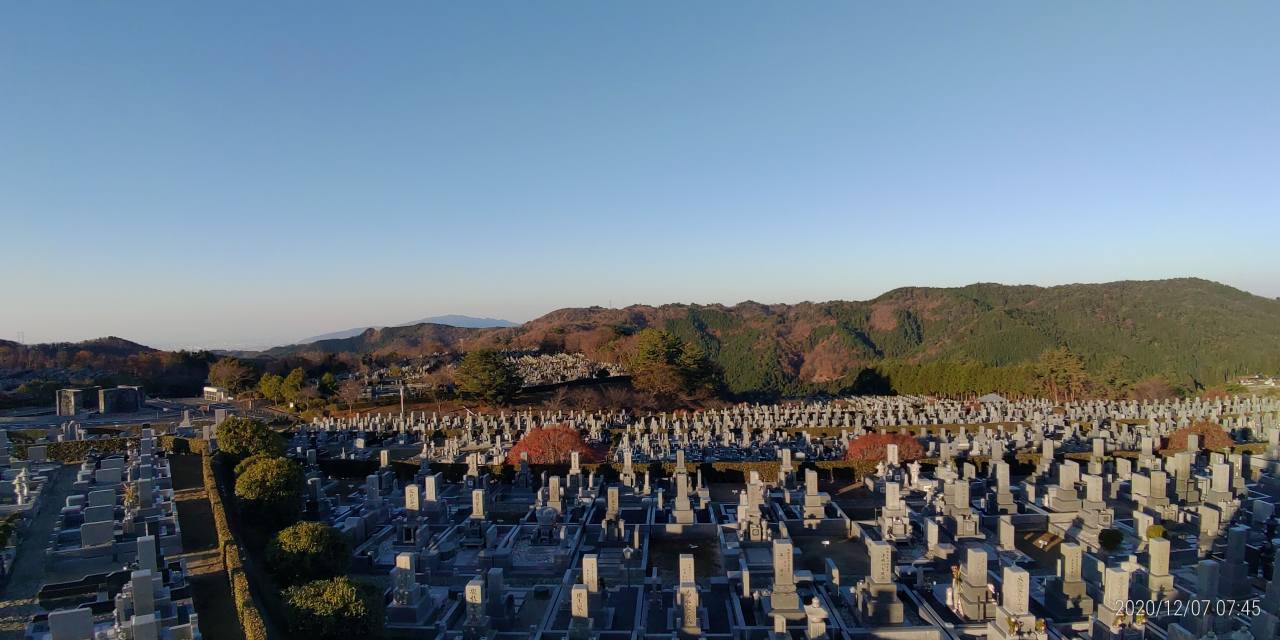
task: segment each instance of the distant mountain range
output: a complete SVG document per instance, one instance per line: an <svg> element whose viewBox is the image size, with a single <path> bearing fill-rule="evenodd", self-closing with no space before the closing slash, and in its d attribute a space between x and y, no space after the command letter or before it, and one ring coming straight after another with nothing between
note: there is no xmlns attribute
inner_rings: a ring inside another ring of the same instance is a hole
<svg viewBox="0 0 1280 640"><path fill-rule="evenodd" d="M405 356L488 347L579 352L603 361L619 361L628 352L635 333L648 326L663 329L701 346L724 369L727 386L735 393L800 393L821 389L842 390L871 368L901 392L1026 389L1034 373L1030 367L1046 350L1065 345L1096 375L1120 375L1132 380L1158 375L1185 386L1222 384L1232 374L1280 371L1280 302L1199 278L1044 287L977 284L956 288L900 288L868 301L833 301L820 303L632 306L623 309L571 308L558 310L516 327L468 328L423 324L368 330L353 336L267 350L263 355L321 357L327 354L395 354Z"/></svg>
<svg viewBox="0 0 1280 640"><path fill-rule="evenodd" d="M518 326L517 323L501 319L472 317L464 315L452 314L424 318L411 322L394 325L398 327L425 324L436 324L462 328L490 328L513 327ZM296 344L302 345L325 340L343 339L359 335L370 329L378 329L383 327L359 327L310 337L299 340Z"/></svg>
<svg viewBox="0 0 1280 640"><path fill-rule="evenodd" d="M463 352L480 347L583 353L596 360L617 362L626 358L640 329L659 328L701 346L724 371L727 390L740 395L779 395L889 388L902 393L1036 392L1034 363L1047 350L1067 346L1097 380L1138 380L1157 375L1183 387L1220 385L1234 375L1280 372L1280 302L1206 280L1188 278L1039 287L977 284L956 288L900 288L871 300L789 304L741 303L733 306L676 304L609 309L597 307L560 309L520 325L498 320L445 315L402 326L357 329L309 338L302 343L235 355L257 359L348 357L367 354L409 357L440 352ZM75 344L19 345L0 341L0 368L35 369L91 362L99 370L167 356L116 338Z"/></svg>

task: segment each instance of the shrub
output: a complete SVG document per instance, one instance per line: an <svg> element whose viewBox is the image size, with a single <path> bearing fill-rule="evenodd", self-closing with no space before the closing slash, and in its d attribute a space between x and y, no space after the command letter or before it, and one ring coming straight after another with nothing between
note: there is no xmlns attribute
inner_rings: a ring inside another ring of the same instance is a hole
<svg viewBox="0 0 1280 640"><path fill-rule="evenodd" d="M1123 534L1118 529L1103 529L1099 534L1098 539L1100 545L1104 550L1113 551L1118 548L1123 540Z"/></svg>
<svg viewBox="0 0 1280 640"><path fill-rule="evenodd" d="M1201 421L1187 427L1180 428L1169 435L1165 449L1169 452L1178 452L1185 451L1187 447L1188 436L1194 434L1199 437L1199 445L1201 449L1217 450L1231 447L1234 443L1230 435L1220 426L1214 423L1206 421Z"/></svg>
<svg viewBox="0 0 1280 640"><path fill-rule="evenodd" d="M906 433L888 433L882 434L876 433L863 435L851 440L847 448L845 459L851 461L879 461L887 459L887 444L897 444L899 461L917 460L924 457L924 449L916 438Z"/></svg>
<svg viewBox="0 0 1280 640"><path fill-rule="evenodd" d="M381 624L382 608L381 598L374 588L367 585L357 584L344 576L331 579L314 581L307 584L288 588L283 593L288 613L290 636L312 640L347 640L373 637Z"/></svg>
<svg viewBox="0 0 1280 640"><path fill-rule="evenodd" d="M262 453L275 456L284 455L285 443L283 437L270 429L267 425L259 421L246 418L234 417L226 420L218 426L216 436L219 450L236 457L243 457Z"/></svg>
<svg viewBox="0 0 1280 640"><path fill-rule="evenodd" d="M1165 534L1165 530L1162 525L1154 524L1148 527L1146 531L1146 538L1149 539L1163 538Z"/></svg>
<svg viewBox="0 0 1280 640"><path fill-rule="evenodd" d="M235 494L253 514L259 517L269 526L282 526L296 521L300 512L300 499L303 482L303 473L299 466L284 458L271 458L252 465L235 481Z"/></svg>
<svg viewBox="0 0 1280 640"><path fill-rule="evenodd" d="M276 457L265 453L258 453L245 458L235 465L233 472L234 477L239 477L246 470L259 462L272 459Z"/></svg>
<svg viewBox="0 0 1280 640"><path fill-rule="evenodd" d="M284 529L275 536L267 549L266 560L269 570L281 584L293 585L336 576L344 572L348 563L349 547L344 537L335 528L316 522L300 522Z"/></svg>
<svg viewBox="0 0 1280 640"><path fill-rule="evenodd" d="M530 464L564 464L571 460L571 452L578 451L580 463L593 463L602 461L605 456L603 452L586 444L577 430L562 424L532 429L513 446L506 460L507 465L518 466L522 453L527 453Z"/></svg>

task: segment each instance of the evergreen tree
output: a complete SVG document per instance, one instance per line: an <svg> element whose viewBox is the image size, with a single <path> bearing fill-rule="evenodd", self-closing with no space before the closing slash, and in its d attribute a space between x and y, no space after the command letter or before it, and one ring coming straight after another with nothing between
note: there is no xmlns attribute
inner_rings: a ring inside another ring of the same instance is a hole
<svg viewBox="0 0 1280 640"><path fill-rule="evenodd" d="M1045 351L1041 356L1038 363L1037 372L1045 393L1055 402L1069 402L1084 397L1090 385L1090 379L1084 368L1083 361L1064 346Z"/></svg>
<svg viewBox="0 0 1280 640"><path fill-rule="evenodd" d="M263 375L258 382L257 389L260 394L269 401L277 402L282 399L281 391L284 380L282 376L267 373Z"/></svg>
<svg viewBox="0 0 1280 640"><path fill-rule="evenodd" d="M292 370L282 381L280 385L280 395L283 400L290 402L296 402L302 398L302 393L306 378L305 371L300 367Z"/></svg>
<svg viewBox="0 0 1280 640"><path fill-rule="evenodd" d="M722 372L698 345L686 342L670 333L647 327L637 335L636 343L628 365L634 386L638 389L649 393L661 401L670 403L679 400L704 399L718 392L722 386Z"/></svg>
<svg viewBox="0 0 1280 640"><path fill-rule="evenodd" d="M523 383L516 368L501 352L490 349L481 349L468 352L459 366L455 378L459 390L468 395L480 397L493 404L507 404L519 391Z"/></svg>
<svg viewBox="0 0 1280 640"><path fill-rule="evenodd" d="M245 469L235 482L235 494L257 521L272 527L284 526L297 520L301 510L301 495L303 488L303 472L297 464L283 457L274 457L254 464Z"/></svg>
<svg viewBox="0 0 1280 640"><path fill-rule="evenodd" d="M216 428L218 450L239 458L260 454L275 456L283 455L285 447L284 438L260 421L242 417L233 417L225 420Z"/></svg>

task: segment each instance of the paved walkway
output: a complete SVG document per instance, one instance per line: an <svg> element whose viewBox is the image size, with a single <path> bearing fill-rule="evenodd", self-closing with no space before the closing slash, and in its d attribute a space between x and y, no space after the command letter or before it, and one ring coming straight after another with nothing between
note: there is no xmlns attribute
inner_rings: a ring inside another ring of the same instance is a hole
<svg viewBox="0 0 1280 640"><path fill-rule="evenodd" d="M20 638L30 617L43 611L35 601L35 596L46 578L45 561L45 548L62 507L74 481L77 465L63 465L55 471L43 491L40 507L34 519L28 526L18 547L13 573L0 601L0 638Z"/></svg>

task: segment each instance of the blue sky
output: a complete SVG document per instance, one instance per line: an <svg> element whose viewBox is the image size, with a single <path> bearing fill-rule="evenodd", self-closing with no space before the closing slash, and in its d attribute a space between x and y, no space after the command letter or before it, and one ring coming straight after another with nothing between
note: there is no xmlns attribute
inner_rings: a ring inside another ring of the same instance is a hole
<svg viewBox="0 0 1280 640"><path fill-rule="evenodd" d="M139 2L11 2L0 5L0 267L7 285L0 307L0 338L45 341L116 335L160 346L260 346L344 328L454 312L526 320L558 307L640 303L865 299L897 286L995 282L1053 284L1193 275L1280 297L1280 38L1280 3L873 3L839 2L185 3Z"/></svg>

